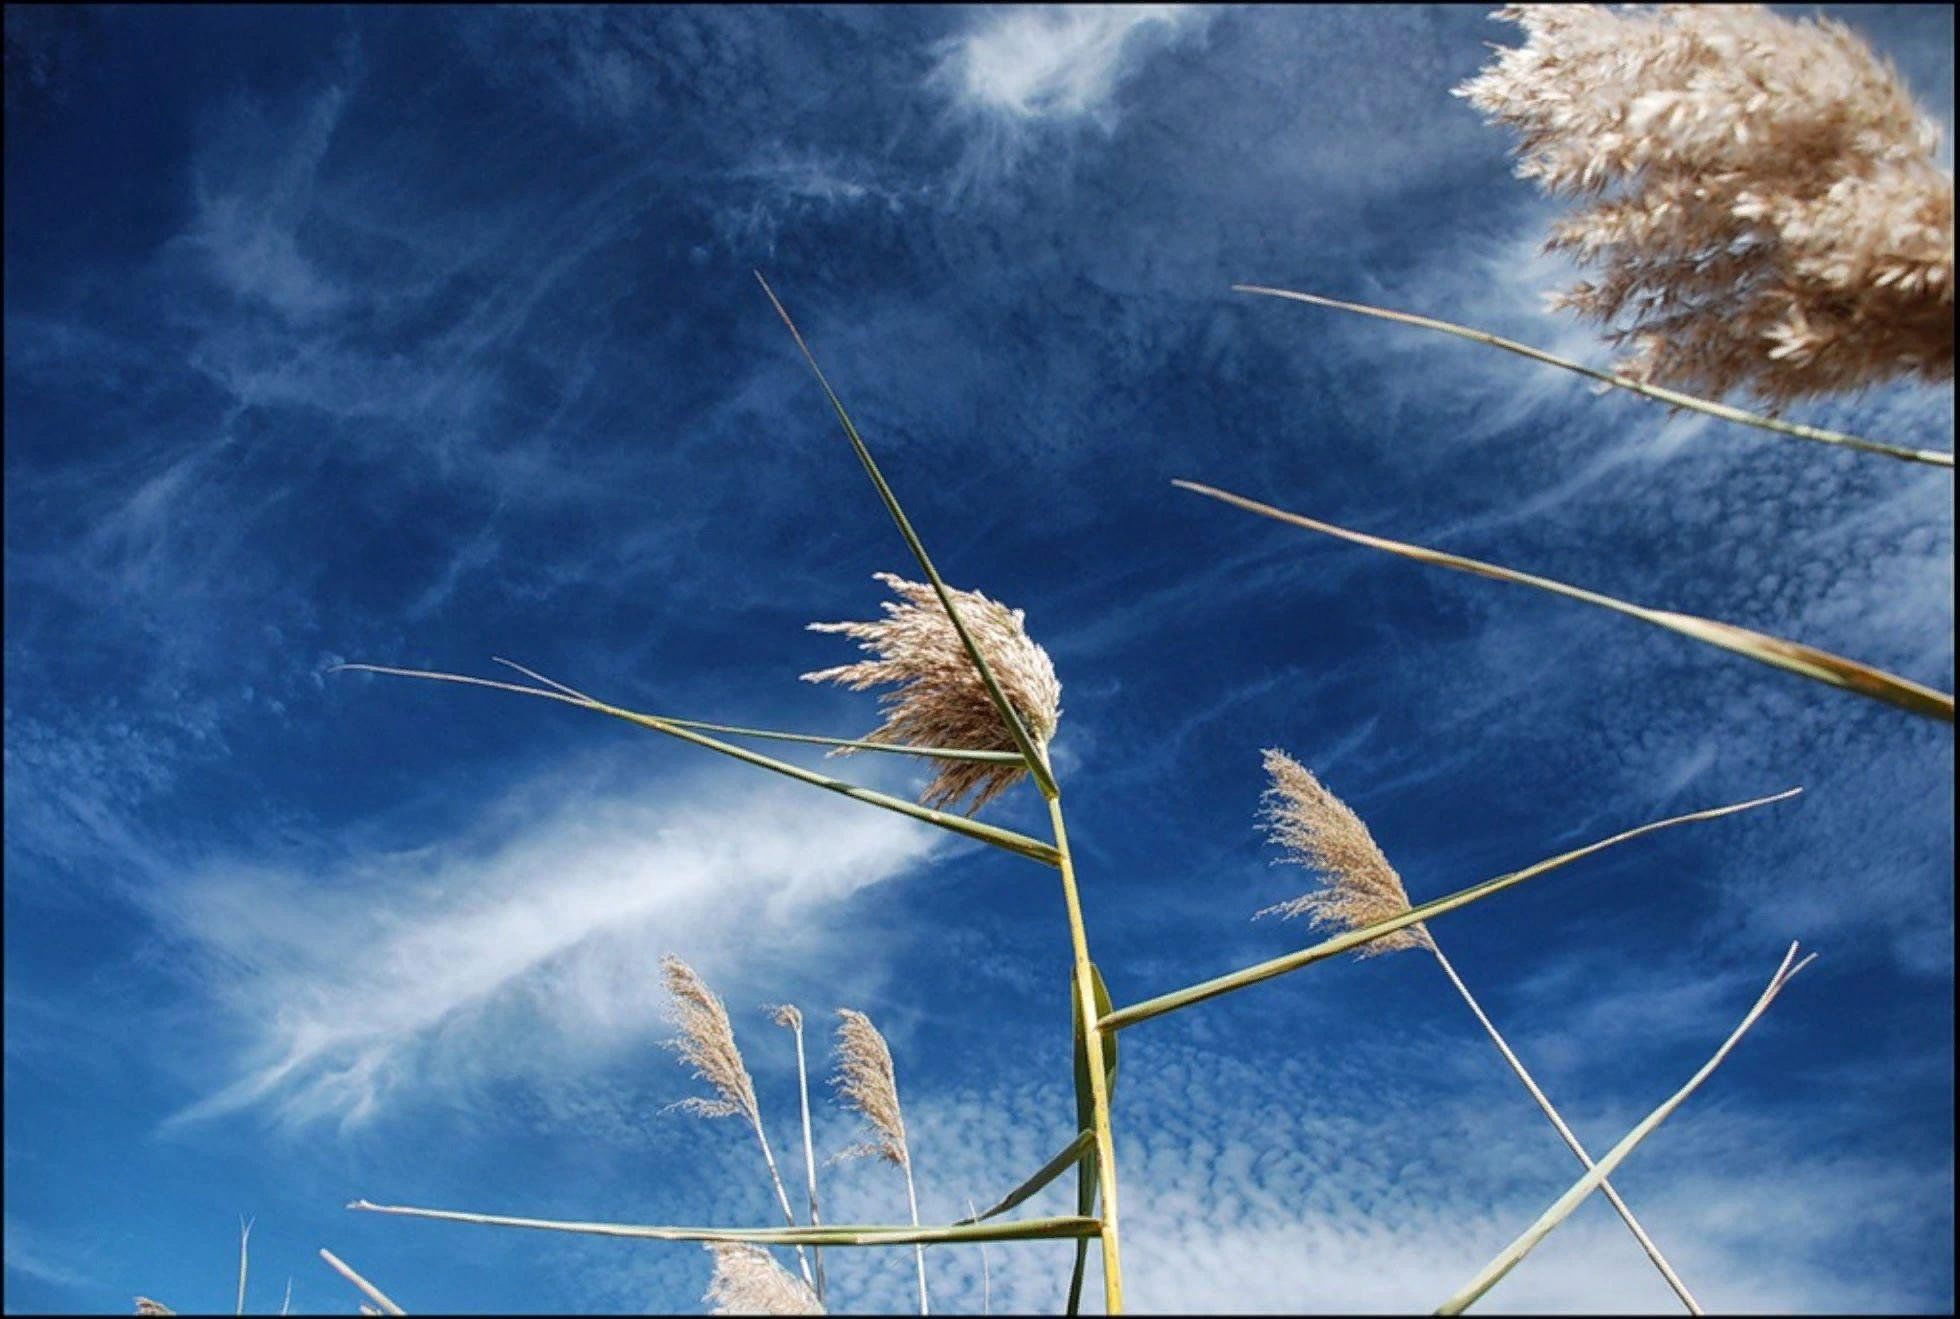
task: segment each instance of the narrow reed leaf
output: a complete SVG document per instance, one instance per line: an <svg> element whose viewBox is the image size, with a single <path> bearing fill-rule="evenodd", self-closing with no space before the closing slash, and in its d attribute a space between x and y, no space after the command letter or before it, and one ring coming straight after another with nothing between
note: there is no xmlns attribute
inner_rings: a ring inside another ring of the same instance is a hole
<svg viewBox="0 0 1960 1319"><path fill-rule="evenodd" d="M1686 823L1711 820L1796 796L1803 789L1793 788L1774 795L1672 817L1638 827L1413 907L1401 915L1327 939L1309 948L1121 1009L1103 1016L1100 1025L1105 1032L1118 1031L1143 1021L1270 979L1335 956L1398 931L1468 905L1510 887L1636 837Z"/></svg>
<svg viewBox="0 0 1960 1319"><path fill-rule="evenodd" d="M1081 1215L1093 1215L1100 1186L1099 1161L1093 1154L1096 1112L1087 1045L1087 1032L1079 998L1072 992L1074 1027L1074 1067L1078 1127L1091 1137L1091 1149L1080 1158L1078 1169L1077 1212ZM1065 1313L1078 1314L1086 1266L1087 1240L1077 1243ZM1114 1005L1098 969L1091 963L1089 969L1095 1010L1099 1022L1109 1015ZM1103 1040L1104 1095L1112 1093L1116 1068L1116 1039L1112 1031Z"/></svg>
<svg viewBox="0 0 1960 1319"><path fill-rule="evenodd" d="M1609 609L1773 666L1947 723L1954 722L1954 696L1825 651L1714 620L1636 605L1610 596L1470 558L1345 529L1197 483L1177 479L1172 484L1258 514L1420 562L1528 586Z"/></svg>
<svg viewBox="0 0 1960 1319"><path fill-rule="evenodd" d="M1478 1275L1439 1307L1436 1314L1457 1315L1483 1296L1557 1226L1631 1154L1633 1150L1687 1099L1717 1068L1793 977L1814 959L1815 953L1792 965L1799 947L1793 942L1775 975L1745 1018L1704 1066L1678 1091L1646 1117L1515 1240L1494 1258Z"/></svg>
<svg viewBox="0 0 1960 1319"><path fill-rule="evenodd" d="M826 1247L863 1247L991 1241L1052 1240L1097 1236L1101 1224L1087 1217L1050 1217L955 1226L921 1227L902 1225L836 1225L817 1227L758 1229L653 1226L548 1220L376 1204L358 1199L346 1207L354 1210L486 1225L558 1231L634 1239L743 1242L763 1246L812 1245Z"/></svg>
<svg viewBox="0 0 1960 1319"><path fill-rule="evenodd" d="M825 1313L823 1305L810 1286L780 1266L764 1248L746 1244L714 1242L703 1246L715 1257L711 1283L703 1299L711 1305L710 1313L720 1315L808 1315Z"/></svg>
<svg viewBox="0 0 1960 1319"><path fill-rule="evenodd" d="M1481 330L1425 316L1260 285L1233 284L1233 291L1284 299L1346 311L1441 332L1524 356L1675 407L1772 432L1918 463L1954 468L1953 453L1891 445L1828 429L1789 422L1636 380L1626 375L1604 371Z"/></svg>
<svg viewBox="0 0 1960 1319"><path fill-rule="evenodd" d="M356 671L463 684L543 698L602 713L720 753L789 778L904 815L1053 866L1059 864L1059 854L1053 846L1014 832L934 809L824 775L703 735L664 719L553 691L450 673L357 663L333 665L328 671Z"/></svg>
<svg viewBox="0 0 1960 1319"><path fill-rule="evenodd" d="M1018 1206L1053 1182L1073 1164L1086 1159L1093 1151L1094 1131L1085 1129L1066 1147L1034 1174L988 1210L958 1221L955 1226L981 1222L993 1218Z"/></svg>
<svg viewBox="0 0 1960 1319"><path fill-rule="evenodd" d="M914 556L927 577L960 638L1018 752L1023 757L1044 796L1053 797L1058 791L1043 749L1036 744L1010 701L961 615L953 597L840 400L823 373L802 335L760 271L755 271L758 282L792 336L834 410L851 445Z"/></svg>
<svg viewBox="0 0 1960 1319"><path fill-rule="evenodd" d="M328 1250L321 1248L318 1253L326 1263L365 1294L379 1309L381 1313L398 1316L405 1315L405 1311L374 1285Z"/></svg>

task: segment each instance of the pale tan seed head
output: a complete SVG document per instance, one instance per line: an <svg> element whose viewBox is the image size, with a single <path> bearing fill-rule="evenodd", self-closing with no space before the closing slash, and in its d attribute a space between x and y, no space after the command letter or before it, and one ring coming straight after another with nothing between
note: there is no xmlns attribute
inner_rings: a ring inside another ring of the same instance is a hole
<svg viewBox="0 0 1960 1319"><path fill-rule="evenodd" d="M865 1014L841 1008L838 1035L839 1065L832 1083L844 1100L865 1118L872 1139L839 1153L839 1159L867 1156L880 1157L900 1167L909 1167L909 1150L896 1084L893 1060L887 1042Z"/></svg>
<svg viewBox="0 0 1960 1319"><path fill-rule="evenodd" d="M772 1008L772 1021L779 1026L800 1032L803 1022L802 1015L797 1007L791 1004L781 1004Z"/></svg>
<svg viewBox="0 0 1960 1319"><path fill-rule="evenodd" d="M711 1306L711 1313L719 1315L813 1315L826 1313L811 1287L781 1266L765 1249L744 1243L709 1243L705 1246L714 1256L714 1273L704 1298Z"/></svg>
<svg viewBox="0 0 1960 1319"><path fill-rule="evenodd" d="M134 1297L135 1306L134 1313L139 1316L164 1316L175 1315L177 1312L163 1304L150 1298L142 1296Z"/></svg>
<svg viewBox="0 0 1960 1319"><path fill-rule="evenodd" d="M882 572L875 577L901 598L883 603L886 618L873 622L814 623L809 630L849 635L874 659L803 674L805 681L839 683L855 691L889 685L879 699L884 722L863 740L963 750L1016 751L1015 743L932 586ZM1034 743L1044 749L1054 735L1060 715L1060 685L1048 654L1026 634L1023 614L975 592L950 590L960 616ZM957 808L964 797L973 796L966 812L975 811L1019 780L1027 770L1012 764L944 762L920 799L928 806Z"/></svg>
<svg viewBox="0 0 1960 1319"><path fill-rule="evenodd" d="M1262 817L1269 839L1284 851L1283 861L1305 867L1322 877L1322 885L1300 897L1260 910L1256 915L1305 916L1316 926L1335 934L1361 928L1405 914L1412 907L1402 881L1376 844L1365 824L1309 771L1277 748L1264 751L1264 765L1271 783L1262 798ZM1368 942L1356 950L1361 957L1431 945L1426 930L1418 923Z"/></svg>
<svg viewBox="0 0 1960 1319"><path fill-rule="evenodd" d="M759 1124L759 1111L753 1084L734 1039L731 1025L723 1003L687 963L669 954L661 963L666 986L673 999L673 1015L681 1034L669 1044L720 1097L713 1099L696 1097L680 1101L675 1107L709 1117L744 1116Z"/></svg>
<svg viewBox="0 0 1960 1319"><path fill-rule="evenodd" d="M1525 31L1525 45L1506 49L1455 93L1517 133L1518 172L1555 196L1579 198L1582 208L1556 225L1549 244L1597 272L1553 299L1606 327L1610 338L1633 351L1619 368L1637 378L1713 395L1744 388L1775 405L1906 376L1936 383L1953 378L1953 180L1935 164L1940 132L1896 73L1840 22L1786 19L1758 5L1627 7L1525 4L1497 11Z"/></svg>

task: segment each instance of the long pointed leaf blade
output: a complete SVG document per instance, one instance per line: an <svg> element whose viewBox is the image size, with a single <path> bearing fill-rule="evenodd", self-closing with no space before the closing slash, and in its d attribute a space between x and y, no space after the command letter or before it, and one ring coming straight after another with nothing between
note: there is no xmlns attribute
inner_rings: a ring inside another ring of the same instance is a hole
<svg viewBox="0 0 1960 1319"><path fill-rule="evenodd" d="M358 1199L347 1206L355 1210L484 1225L513 1227L627 1238L685 1242L735 1242L767 1246L811 1245L823 1247L888 1246L922 1244L1064 1239L1096 1236L1101 1226L1094 1218L1061 1216L952 1226L874 1225L826 1225L815 1227L752 1229L679 1226L654 1226L541 1219L377 1204Z"/></svg>
<svg viewBox="0 0 1960 1319"><path fill-rule="evenodd" d="M1443 1303L1435 1313L1456 1315L1483 1296L1556 1227L1631 1154L1633 1150L1688 1098L1719 1066L1792 978L1814 959L1815 953L1792 966L1799 946L1793 943L1774 977L1743 1021L1689 1082L1647 1116L1604 1157L1463 1288Z"/></svg>
<svg viewBox="0 0 1960 1319"><path fill-rule="evenodd" d="M842 403L828 381L795 324L759 270L755 274L771 304L785 324L836 413L850 443L923 572L927 576L1023 760L1045 796L1053 796L1058 790L1047 761L1005 693L961 616L946 585Z"/></svg>
<svg viewBox="0 0 1960 1319"><path fill-rule="evenodd" d="M1104 1015L1101 1028L1113 1032L1338 955L1400 929L1458 909L1513 886L1623 842L1681 824L1718 818L1797 796L1803 789L1793 788L1774 795L1672 817L1643 825L1414 907L1401 915L1333 937L1308 948Z"/></svg>
<svg viewBox="0 0 1960 1319"><path fill-rule="evenodd" d="M336 664L331 671L349 670L478 686L551 700L598 712L698 745L772 772L919 820L1053 866L1059 865L1060 856L1054 846L1029 837L961 816L937 810L821 774L681 727L663 718L641 714L587 698L582 699L557 692L457 674L366 664Z"/></svg>
<svg viewBox="0 0 1960 1319"><path fill-rule="evenodd" d="M1557 581L1462 556L1353 531L1197 483L1177 479L1176 486L1267 517L1420 562L1528 586L1603 607L1790 672L1908 710L1917 715L1951 723L1955 715L1953 695L1819 649L1714 620L1639 605Z"/></svg>
<svg viewBox="0 0 1960 1319"><path fill-rule="evenodd" d="M1524 356L1654 400L1768 431L1909 461L1953 469L1953 453L1891 445L1832 430L1784 421L1600 370L1488 332L1429 317L1266 286L1234 284L1233 291L1291 300L1434 330Z"/></svg>
<svg viewBox="0 0 1960 1319"><path fill-rule="evenodd" d="M1073 1164L1082 1159L1093 1146L1094 1131L1085 1130L1078 1133L1073 1141L1039 1170L992 1207L985 1211L957 1221L953 1226L962 1226L986 1221L1019 1206L1054 1181Z"/></svg>

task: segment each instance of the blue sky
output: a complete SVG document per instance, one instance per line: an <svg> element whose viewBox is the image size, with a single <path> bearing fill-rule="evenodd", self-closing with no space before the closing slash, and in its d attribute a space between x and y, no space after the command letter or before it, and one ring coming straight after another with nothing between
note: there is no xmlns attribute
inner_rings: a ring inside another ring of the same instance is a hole
<svg viewBox="0 0 1960 1319"><path fill-rule="evenodd" d="M328 1246L411 1309L700 1310L702 1250L353 1215L350 1199L625 1222L770 1223L771 1193L741 1129L662 1109L695 1089L668 1052L657 957L686 956L728 1000L779 1150L794 1146L794 1056L758 1004L867 1010L892 1040L928 1219L1011 1187L1069 1137L1066 926L1050 871L563 706L325 670L345 659L493 673L499 654L636 709L853 736L876 723L873 698L795 681L854 653L806 622L870 617L905 553L749 272L764 269L811 340L949 579L1022 607L1065 687L1057 746L1095 956L1120 1004L1303 946L1309 932L1249 916L1300 889L1256 831L1262 747L1287 747L1359 811L1421 900L1657 817L1804 785L1796 803L1646 839L1439 921L1437 937L1596 1154L1683 1081L1738 1020L1793 937L1823 954L1729 1062L1614 1180L1711 1308L1948 1310L1953 1303L1952 730L1595 611L1310 536L1171 489L1185 476L1334 521L1793 637L1953 689L1952 476L1686 418L1451 339L1228 291L1253 281L1425 311L1604 363L1593 333L1539 308L1565 272L1535 251L1553 207L1508 174L1507 139L1448 92L1515 32L1476 9L9 10L5 182L5 1307L116 1311L141 1292L187 1310L231 1305L237 1217L255 1215L252 1308L351 1310L358 1298L313 1255ZM1576 1169L1427 957L1332 962L1124 1033L1116 1110L1130 1293L1136 1309L1334 1310L1433 1307L1565 1189ZM1671 1298L1597 1197L1489 1297L1486 1309L1665 1309ZM1951 8L1845 10L1951 131ZM1796 414L1910 445L1951 446L1953 391L1902 385ZM1057 1306L1067 1246L993 1247L996 1307ZM913 1264L905 1251L831 1258L838 1308L906 1306ZM905 1196L891 1169L858 1162L824 1170L830 1217L896 1220ZM978 1310L979 1253L941 1248L926 1257L940 1308ZM898 793L925 775L861 757L827 766ZM986 818L1040 833L1039 800L1019 789ZM852 1124L826 1102L818 1144L841 1149Z"/></svg>

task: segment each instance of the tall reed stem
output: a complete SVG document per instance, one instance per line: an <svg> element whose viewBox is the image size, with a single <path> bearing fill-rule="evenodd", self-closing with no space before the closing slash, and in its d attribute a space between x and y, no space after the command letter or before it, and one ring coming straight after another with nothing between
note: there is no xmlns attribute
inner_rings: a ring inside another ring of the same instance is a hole
<svg viewBox="0 0 1960 1319"><path fill-rule="evenodd" d="M1105 1028L1094 994L1086 934L1059 794L1046 792L1073 947L1075 989L1081 1016L1094 1115L1094 1137L1102 1202L1100 1234L1107 1314L1117 1315L1123 1308L1116 1167L1104 1057Z"/></svg>
<svg viewBox="0 0 1960 1319"><path fill-rule="evenodd" d="M790 1227L797 1227L797 1222L770 1146L760 1121L757 1117L752 1122L781 1208ZM804 1280L814 1291L815 1283L809 1260L802 1245L797 1243L794 1247Z"/></svg>
<svg viewBox="0 0 1960 1319"><path fill-rule="evenodd" d="M1586 1170L1591 1171L1595 1166L1592 1159L1486 1014L1447 958L1432 939L1429 946L1445 973L1464 999L1501 1054L1565 1143ZM1600 1190L1626 1224L1652 1262L1689 1312L1698 1315L1704 1313L1698 1303L1609 1181L1601 1182Z"/></svg>
<svg viewBox="0 0 1960 1319"><path fill-rule="evenodd" d="M914 1243L915 1259L920 1300L919 1313L923 1316L929 1313L926 1278L923 1260L923 1244ZM912 1221L915 1227L920 1226L920 1218L913 1175L909 1156L902 1165L905 1178L908 1200Z"/></svg>
<svg viewBox="0 0 1960 1319"><path fill-rule="evenodd" d="M821 1226L814 1156L807 1068L800 1012L792 1020L797 1058L800 1092L802 1130L805 1160L810 1226ZM820 1249L813 1246L811 1252L815 1275L815 1290L820 1304L824 1298L825 1280Z"/></svg>

